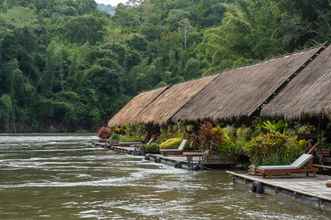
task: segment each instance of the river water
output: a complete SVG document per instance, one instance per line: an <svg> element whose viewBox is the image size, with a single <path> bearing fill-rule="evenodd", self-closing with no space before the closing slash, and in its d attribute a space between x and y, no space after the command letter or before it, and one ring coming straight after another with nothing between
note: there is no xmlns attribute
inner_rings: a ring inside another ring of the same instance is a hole
<svg viewBox="0 0 331 220"><path fill-rule="evenodd" d="M96 138L93 136L0 136L0 220L11 219L57 219L61 220L82 219L181 219L222 219L231 220L235 219L302 220L329 219L328 214L296 203L294 200L274 197L266 195L258 196L245 189L233 185L229 176L221 171L203 171L197 172L187 171L145 161L143 158L117 154L100 148L96 148L88 143Z"/></svg>

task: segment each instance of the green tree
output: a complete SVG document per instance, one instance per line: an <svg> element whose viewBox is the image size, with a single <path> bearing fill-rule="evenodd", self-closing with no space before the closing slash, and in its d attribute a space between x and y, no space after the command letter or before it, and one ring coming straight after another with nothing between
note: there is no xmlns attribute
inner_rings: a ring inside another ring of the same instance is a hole
<svg viewBox="0 0 331 220"><path fill-rule="evenodd" d="M95 44L103 39L105 30L104 27L104 22L102 18L96 17L92 15L84 15L82 16L74 17L69 19L64 25L63 28L64 36L72 43L84 44L85 43Z"/></svg>

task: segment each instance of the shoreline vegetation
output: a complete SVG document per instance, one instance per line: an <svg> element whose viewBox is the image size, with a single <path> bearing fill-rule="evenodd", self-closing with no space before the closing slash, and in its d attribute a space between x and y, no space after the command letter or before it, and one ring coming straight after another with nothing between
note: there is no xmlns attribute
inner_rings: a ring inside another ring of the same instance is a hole
<svg viewBox="0 0 331 220"><path fill-rule="evenodd" d="M105 123L105 119L115 114L127 101L140 92L193 79L261 61L314 46L329 40L330 32L329 27L331 6L327 0L310 1L274 0L257 1L249 0L198 0L193 4L191 0L161 0L131 1L131 5L119 4L114 13L98 11L98 6L94 0L9 0L0 0L0 132L71 132L80 130L93 131Z"/></svg>
<svg viewBox="0 0 331 220"><path fill-rule="evenodd" d="M248 124L242 125L238 124L214 123L209 121L205 121L201 123L196 122L176 124L170 124L161 126L131 125L118 128L113 127L108 142L124 143L129 142L143 142L152 139L152 143L142 144L143 153L160 153L160 150L167 149L177 149L183 139L188 140L188 144L185 146L184 150L189 152L206 151L219 156L220 161L230 161L235 164L248 165L252 164L256 166L263 165L283 165L290 164L303 153L308 151L313 143L319 143L322 148L331 150L329 135L330 130L319 131L317 126L312 123L307 122L303 123L294 122L290 123L283 120L258 120Z"/></svg>

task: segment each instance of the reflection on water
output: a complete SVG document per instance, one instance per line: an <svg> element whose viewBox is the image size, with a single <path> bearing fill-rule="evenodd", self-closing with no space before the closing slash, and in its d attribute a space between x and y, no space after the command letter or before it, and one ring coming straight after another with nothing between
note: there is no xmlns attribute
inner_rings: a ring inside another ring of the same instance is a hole
<svg viewBox="0 0 331 220"><path fill-rule="evenodd" d="M297 204L292 201L281 200L268 196L258 196L245 190L234 190L229 176L219 171L194 172L177 169L146 161L141 158L117 154L103 149L93 148L88 142L94 139L94 137L79 136L72 137L68 136L62 137L57 136L39 137L0 137L0 219L164 219L282 219L286 220L293 219L328 219L327 214ZM28 148L23 144L29 143Z"/></svg>

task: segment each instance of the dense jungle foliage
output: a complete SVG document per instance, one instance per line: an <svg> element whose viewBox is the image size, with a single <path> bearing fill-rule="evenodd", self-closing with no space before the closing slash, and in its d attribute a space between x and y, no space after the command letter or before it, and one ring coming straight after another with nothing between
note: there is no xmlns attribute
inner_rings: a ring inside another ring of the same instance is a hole
<svg viewBox="0 0 331 220"><path fill-rule="evenodd" d="M251 63L271 57L312 46L330 40L331 5L329 0L158 0L130 1L130 5L119 5L113 16L99 10L94 0L0 0L0 131L10 132L27 131L67 131L90 130L101 125L134 95L143 90L147 90L166 84L171 84Z"/></svg>

